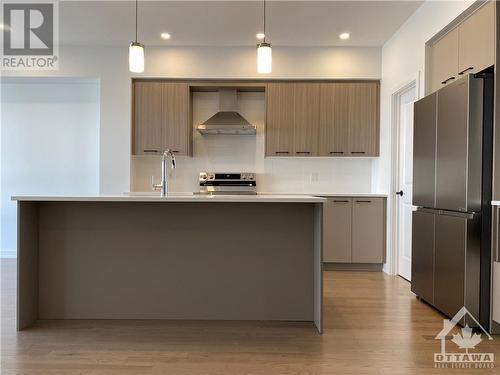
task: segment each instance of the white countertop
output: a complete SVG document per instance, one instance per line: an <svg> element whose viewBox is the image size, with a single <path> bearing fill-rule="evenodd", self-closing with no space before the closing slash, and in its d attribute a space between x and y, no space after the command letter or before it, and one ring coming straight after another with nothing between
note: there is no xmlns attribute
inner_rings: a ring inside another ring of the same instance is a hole
<svg viewBox="0 0 500 375"><path fill-rule="evenodd" d="M496 200L492 200L494 201L491 201L491 205L494 206L500 206L500 201Z"/></svg>
<svg viewBox="0 0 500 375"><path fill-rule="evenodd" d="M341 193L323 192L301 193L295 193L289 192L291 193L284 192L286 193L278 193L281 195L306 195L322 197L361 197L386 198L388 194L382 193ZM261 194L266 194L272 195L277 193L268 192L258 193Z"/></svg>
<svg viewBox="0 0 500 375"><path fill-rule="evenodd" d="M285 195L281 194L237 195L199 195L184 193L185 194L173 193L166 197L160 197L159 195L145 194L132 194L114 195L90 195L68 196L14 196L10 199L17 201L85 201L114 202L244 202L279 203L324 203L327 199L310 195Z"/></svg>

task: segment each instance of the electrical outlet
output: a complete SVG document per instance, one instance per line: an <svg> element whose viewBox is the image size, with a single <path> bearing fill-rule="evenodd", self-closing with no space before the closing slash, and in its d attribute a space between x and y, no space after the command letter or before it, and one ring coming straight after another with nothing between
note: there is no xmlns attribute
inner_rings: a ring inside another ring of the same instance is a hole
<svg viewBox="0 0 500 375"><path fill-rule="evenodd" d="M312 172L310 176L310 181L313 182L318 182L319 178L319 176L317 172Z"/></svg>

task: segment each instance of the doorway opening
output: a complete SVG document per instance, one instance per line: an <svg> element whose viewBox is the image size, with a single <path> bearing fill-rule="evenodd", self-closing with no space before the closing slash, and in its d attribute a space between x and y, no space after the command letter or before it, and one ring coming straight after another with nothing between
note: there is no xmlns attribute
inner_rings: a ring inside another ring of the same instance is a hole
<svg viewBox="0 0 500 375"><path fill-rule="evenodd" d="M392 189L394 193L391 198L392 202L394 228L392 241L393 245L393 261L394 273L411 282L412 213L413 211L412 196L413 174L413 104L418 97L418 83L418 76L410 80L392 92L392 102L393 148L393 170Z"/></svg>

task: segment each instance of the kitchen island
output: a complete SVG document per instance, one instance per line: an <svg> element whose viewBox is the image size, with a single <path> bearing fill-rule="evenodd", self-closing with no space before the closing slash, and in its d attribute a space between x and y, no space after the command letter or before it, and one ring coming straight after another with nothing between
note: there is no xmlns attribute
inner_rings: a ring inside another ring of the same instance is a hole
<svg viewBox="0 0 500 375"><path fill-rule="evenodd" d="M322 331L322 215L324 198L300 195L212 196L188 195L174 195L163 198L156 196L99 195L95 196L14 196L18 206L18 294L17 330L28 328L39 319L185 319L208 320L277 320L314 322L318 332Z"/></svg>

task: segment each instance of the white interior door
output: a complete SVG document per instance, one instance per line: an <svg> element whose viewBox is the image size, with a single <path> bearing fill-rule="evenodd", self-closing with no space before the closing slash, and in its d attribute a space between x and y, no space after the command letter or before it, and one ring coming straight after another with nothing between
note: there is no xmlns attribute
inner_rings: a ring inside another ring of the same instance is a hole
<svg viewBox="0 0 500 375"><path fill-rule="evenodd" d="M398 232L397 236L398 240L398 271L399 275L411 282L411 253L412 213L413 209L412 200L412 182L413 174L412 170L413 164L413 103L415 99L415 87L402 94L400 98L399 119L399 174L397 203L398 223Z"/></svg>

